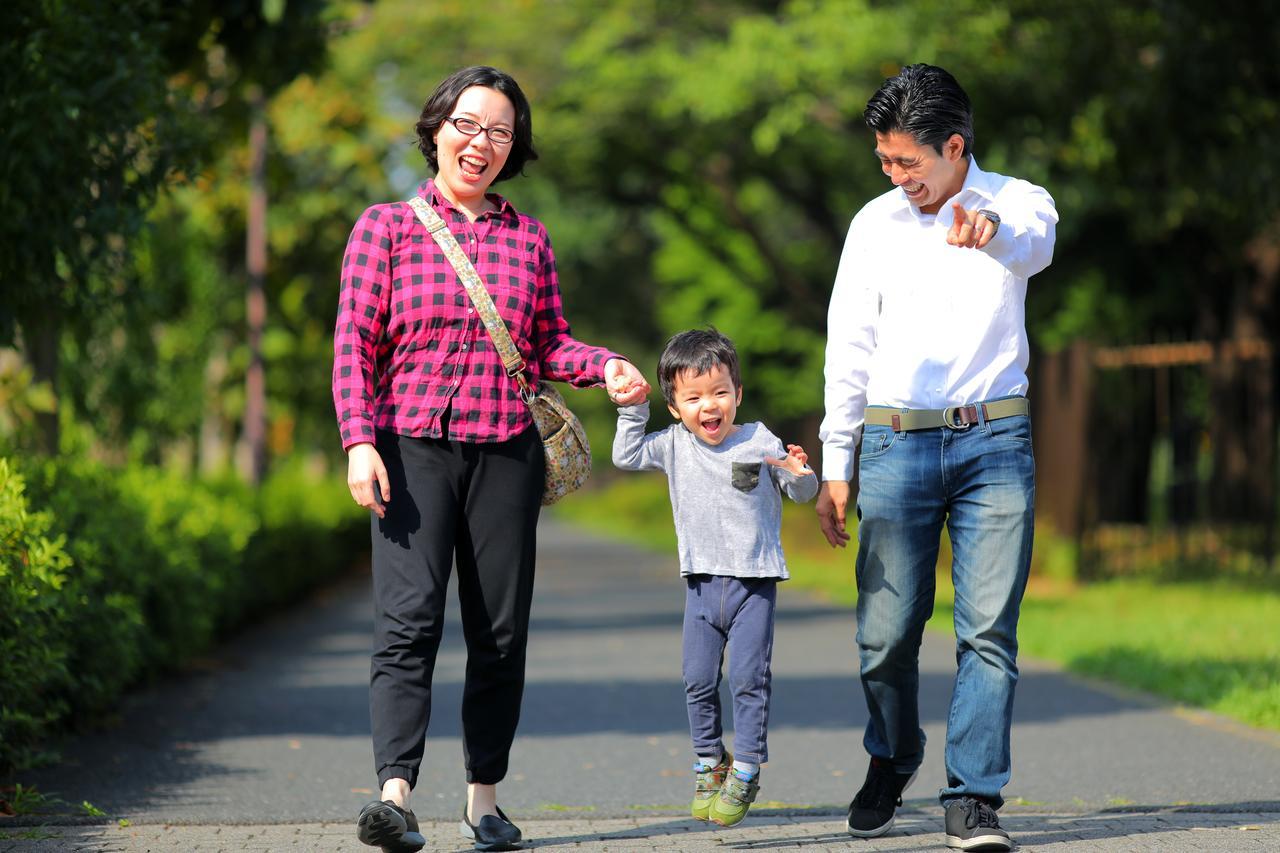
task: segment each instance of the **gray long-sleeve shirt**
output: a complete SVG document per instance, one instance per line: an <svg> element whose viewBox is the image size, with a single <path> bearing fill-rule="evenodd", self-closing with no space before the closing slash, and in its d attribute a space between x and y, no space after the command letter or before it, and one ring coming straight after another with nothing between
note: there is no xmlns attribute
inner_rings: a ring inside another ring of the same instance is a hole
<svg viewBox="0 0 1280 853"><path fill-rule="evenodd" d="M813 499L819 487L813 472L798 477L785 469L764 463L764 457L785 458L785 445L760 422L745 423L715 447L702 442L679 423L653 434L644 434L650 408L647 403L619 408L612 456L615 466L625 470L661 470L667 474L675 524L682 577L693 574L785 579L789 577L780 540L781 491L799 503Z"/></svg>

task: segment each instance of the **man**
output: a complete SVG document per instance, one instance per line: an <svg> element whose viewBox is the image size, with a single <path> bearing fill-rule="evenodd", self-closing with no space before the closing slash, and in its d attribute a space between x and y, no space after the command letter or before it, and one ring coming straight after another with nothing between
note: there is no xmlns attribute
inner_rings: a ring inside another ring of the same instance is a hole
<svg viewBox="0 0 1280 853"><path fill-rule="evenodd" d="M875 154L895 188L867 204L851 223L836 278L828 317L822 486L816 507L823 533L833 547L847 544L846 515L858 461L857 635L862 681L870 715L863 743L871 757L865 783L849 806L848 829L854 836L875 837L890 831L901 796L922 763L925 741L918 714L918 651L925 622L931 614L940 534L945 523L952 543L958 671L948 721L945 752L946 786L941 789L948 846L969 850L1009 850L1012 844L996 818L1010 773L1010 730L1016 668L1016 626L1032 549L1034 477L1029 411L1024 301L1028 279L1051 261L1057 215L1052 198L1036 185L981 170L973 156L972 112L968 97L950 73L920 63L887 80L869 101L863 117L876 136Z"/></svg>

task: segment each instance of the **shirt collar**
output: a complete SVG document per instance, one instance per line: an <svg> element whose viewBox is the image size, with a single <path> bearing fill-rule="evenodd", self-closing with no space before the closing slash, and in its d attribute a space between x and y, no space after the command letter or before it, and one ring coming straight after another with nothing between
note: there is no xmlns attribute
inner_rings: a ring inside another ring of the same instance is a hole
<svg viewBox="0 0 1280 853"><path fill-rule="evenodd" d="M973 155L969 155L969 165L964 183L960 192L945 201L938 213L949 209L953 201L976 197L977 203L960 202L967 208L982 207L994 200L994 190L990 174L981 169ZM908 199L906 195L899 187L895 191L898 208L894 213L905 218L919 219L924 216Z"/></svg>
<svg viewBox="0 0 1280 853"><path fill-rule="evenodd" d="M456 207L436 186L433 179L428 179L419 184L416 194L434 207L455 212L459 215L463 215ZM495 193L487 193L486 198L495 205L497 209L493 215L499 217L516 216L517 212L513 205L503 196Z"/></svg>
<svg viewBox="0 0 1280 853"><path fill-rule="evenodd" d="M986 172L979 167L975 158L970 154L970 163L965 182L957 198L968 194L978 196L985 203L993 202L995 197L995 188L990 173Z"/></svg>

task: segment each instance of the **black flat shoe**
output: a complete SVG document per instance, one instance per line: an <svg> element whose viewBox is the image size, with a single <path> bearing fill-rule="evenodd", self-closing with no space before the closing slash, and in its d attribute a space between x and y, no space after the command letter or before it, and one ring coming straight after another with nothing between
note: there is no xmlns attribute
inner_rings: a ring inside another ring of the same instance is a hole
<svg viewBox="0 0 1280 853"><path fill-rule="evenodd" d="M474 848L478 851L507 851L520 849L522 834L519 828L512 824L499 807L497 816L487 814L481 818L478 824L472 824L468 818L466 807L464 806L460 831L462 836L475 840Z"/></svg>
<svg viewBox="0 0 1280 853"><path fill-rule="evenodd" d="M360 810L357 822L357 837L364 844L381 847L387 853L415 853L425 847L425 839L420 833L416 817L412 811L405 810L388 800L370 802Z"/></svg>

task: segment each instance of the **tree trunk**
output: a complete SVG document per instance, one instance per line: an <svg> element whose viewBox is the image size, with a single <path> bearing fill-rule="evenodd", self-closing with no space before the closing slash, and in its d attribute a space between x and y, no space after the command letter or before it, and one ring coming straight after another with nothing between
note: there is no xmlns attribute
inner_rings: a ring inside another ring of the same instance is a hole
<svg viewBox="0 0 1280 853"><path fill-rule="evenodd" d="M209 476L224 472L229 460L228 445L223 408L221 404L222 388L228 369L227 342L218 335L206 366L203 414L198 451L198 467L202 475Z"/></svg>
<svg viewBox="0 0 1280 853"><path fill-rule="evenodd" d="M1273 355L1251 352L1249 345L1266 339L1267 300L1274 289L1274 278L1267 282L1265 273L1250 282L1241 282L1237 289L1229 335L1209 368L1211 409L1210 424L1213 452L1213 474L1211 490L1211 509L1215 520L1236 524L1243 522L1274 524L1276 419L1274 403L1275 393L1271 364Z"/></svg>
<svg viewBox="0 0 1280 853"><path fill-rule="evenodd" d="M1276 221L1247 246L1246 253L1253 265L1255 273L1248 290L1247 304L1243 310L1251 326L1250 332L1269 345L1269 352L1262 352L1255 363L1254 406L1254 432L1251 438L1259 450L1254 465L1254 486L1258 503L1258 514L1263 527L1262 554L1268 566L1274 562L1277 548L1277 527L1280 523L1280 408L1280 336L1275 332L1280 324L1280 308L1275 303L1280 290L1280 221Z"/></svg>
<svg viewBox="0 0 1280 853"><path fill-rule="evenodd" d="M36 448L40 453L51 456L58 453L60 443L59 418L56 404L60 402L58 396L59 339L60 325L58 318L51 314L38 321L34 321L22 329L25 346L33 374L33 383L48 383L55 400L54 412L37 412L35 417L36 433Z"/></svg>
<svg viewBox="0 0 1280 853"><path fill-rule="evenodd" d="M266 166L268 135L264 97L259 90L249 95L252 114L249 135L250 167L246 249L247 271L246 317L249 363L246 375L246 397L242 438L239 457L241 474L247 482L256 486L261 480L265 469L266 401L262 340L266 321L265 281L267 260L267 222Z"/></svg>
<svg viewBox="0 0 1280 853"><path fill-rule="evenodd" d="M1204 428L1201 418L1188 411L1184 402L1188 397L1194 368L1171 369L1171 383L1169 422L1168 426L1171 446L1171 481L1168 499L1170 521L1175 528L1186 528L1201 518L1199 472L1200 439Z"/></svg>
<svg viewBox="0 0 1280 853"><path fill-rule="evenodd" d="M1152 448L1155 435L1154 386L1152 372L1145 369L1124 368L1099 372L1096 378L1095 409L1090 425L1091 480L1097 520L1101 522L1145 525L1149 519L1149 490Z"/></svg>
<svg viewBox="0 0 1280 853"><path fill-rule="evenodd" d="M1060 534L1079 540L1096 514L1088 511L1097 504L1088 500L1090 492L1088 461L1092 418L1093 368L1089 344L1077 340L1069 349L1054 353L1037 353L1034 362L1037 366L1030 396L1034 409L1033 423L1037 481L1037 518L1043 518Z"/></svg>

